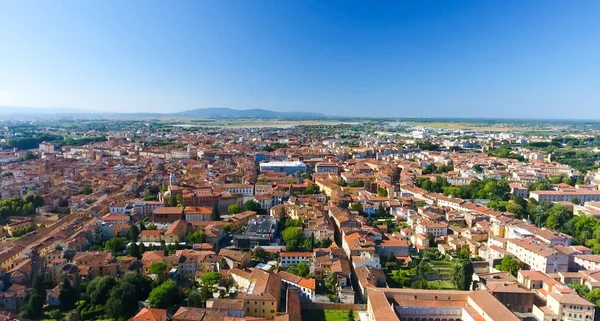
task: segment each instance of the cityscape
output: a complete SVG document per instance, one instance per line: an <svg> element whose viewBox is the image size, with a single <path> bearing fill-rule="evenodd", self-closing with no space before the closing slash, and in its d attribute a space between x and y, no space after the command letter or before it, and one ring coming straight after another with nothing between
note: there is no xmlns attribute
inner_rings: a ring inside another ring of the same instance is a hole
<svg viewBox="0 0 600 321"><path fill-rule="evenodd" d="M0 321L599 321L600 317L600 89L600 1L337 1L213 0L191 1L0 1Z"/></svg>

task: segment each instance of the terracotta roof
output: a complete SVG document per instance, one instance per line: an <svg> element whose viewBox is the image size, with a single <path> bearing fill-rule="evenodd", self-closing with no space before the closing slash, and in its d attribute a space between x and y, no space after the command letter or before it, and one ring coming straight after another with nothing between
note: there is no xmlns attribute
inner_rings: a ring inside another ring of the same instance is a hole
<svg viewBox="0 0 600 321"><path fill-rule="evenodd" d="M143 308L138 314L133 317L132 321L155 321L166 320L166 315L167 311L162 309L147 308Z"/></svg>

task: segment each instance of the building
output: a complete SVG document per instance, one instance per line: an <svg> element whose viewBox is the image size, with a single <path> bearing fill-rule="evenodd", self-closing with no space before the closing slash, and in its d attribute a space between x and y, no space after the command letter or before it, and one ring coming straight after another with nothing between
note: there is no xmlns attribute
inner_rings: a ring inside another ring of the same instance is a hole
<svg viewBox="0 0 600 321"><path fill-rule="evenodd" d="M211 298L206 301L206 305L207 309L210 309L222 311L227 311L228 316L235 318L243 318L245 315L244 300L236 299L231 299Z"/></svg>
<svg viewBox="0 0 600 321"><path fill-rule="evenodd" d="M188 222L211 221L212 219L212 208L206 207L187 206L184 209L185 220Z"/></svg>
<svg viewBox="0 0 600 321"><path fill-rule="evenodd" d="M539 201L560 202L570 202L576 198L581 206L586 202L593 202L600 201L600 190L574 189L567 189L555 191L554 190L550 190L530 191L530 198L532 198L539 202Z"/></svg>
<svg viewBox="0 0 600 321"><path fill-rule="evenodd" d="M183 218L183 208L179 207L159 207L154 210L153 215L153 222L158 223L172 223Z"/></svg>
<svg viewBox="0 0 600 321"><path fill-rule="evenodd" d="M285 290L291 287L299 290L300 295L302 300L311 302L314 300L316 292L316 280L314 279L304 278L284 271L277 273L281 277L282 285L282 289Z"/></svg>
<svg viewBox="0 0 600 321"><path fill-rule="evenodd" d="M277 221L271 216L264 215L253 218L249 221L245 232L241 235L235 235L234 238L235 246L239 248L253 248L260 245L264 246L269 245L273 242L275 232L277 229Z"/></svg>
<svg viewBox="0 0 600 321"><path fill-rule="evenodd" d="M161 207L165 207L165 203L158 201L137 201L133 203L133 214L140 217L145 217L152 214L156 208Z"/></svg>
<svg viewBox="0 0 600 321"><path fill-rule="evenodd" d="M600 270L600 255L594 255L590 254L588 255L575 255L574 258L574 262L578 268L588 270Z"/></svg>
<svg viewBox="0 0 600 321"><path fill-rule="evenodd" d="M242 268L246 267L251 260L252 256L250 251L243 251L232 249L220 249L219 256L223 257L227 264L230 269L237 268Z"/></svg>
<svg viewBox="0 0 600 321"><path fill-rule="evenodd" d="M254 195L254 185L248 184L225 184L220 186L218 186L222 189L233 194L237 194L242 195L248 197L250 197Z"/></svg>
<svg viewBox="0 0 600 321"><path fill-rule="evenodd" d="M568 270L569 257L563 253L544 243L531 239L507 239L507 252L511 254L527 265L533 270L541 271L546 273L550 273Z"/></svg>
<svg viewBox="0 0 600 321"><path fill-rule="evenodd" d="M238 299L244 300L245 311L246 317L251 317L264 318L268 320L272 320L276 317L280 302L281 286L281 277L276 274L271 274L260 269L254 269L251 273L240 276L246 280L245 283L249 284L245 291L238 293Z"/></svg>
<svg viewBox="0 0 600 321"><path fill-rule="evenodd" d="M473 291L433 290L405 289L377 288L369 287L367 295L367 309L369 321L418 321L422 320L471 321L517 321L521 320L491 294L485 290Z"/></svg>
<svg viewBox="0 0 600 321"><path fill-rule="evenodd" d="M294 266L302 262L310 266L311 266L314 261L313 252L282 252L279 254L280 260L280 265L283 267Z"/></svg>
<svg viewBox="0 0 600 321"><path fill-rule="evenodd" d="M269 171L276 172L282 172L288 174L293 174L298 172L305 173L307 170L307 166L303 162L299 161L275 161L271 162L266 162L258 164L261 172Z"/></svg>
<svg viewBox="0 0 600 321"><path fill-rule="evenodd" d="M230 229L233 231L237 230L242 227L247 225L250 220L251 219L257 216L257 213L253 211L246 211L241 213L240 213L233 216L225 220L230 226Z"/></svg>
<svg viewBox="0 0 600 321"><path fill-rule="evenodd" d="M556 316L557 319L564 320L594 320L595 310L595 305L588 301L582 298L574 291L567 293L550 292L547 296L547 306L552 312L551 317Z"/></svg>
<svg viewBox="0 0 600 321"><path fill-rule="evenodd" d="M177 220L169 227L165 233L164 239L166 243L172 244L173 243L178 243L183 241L187 233L188 223L184 220Z"/></svg>
<svg viewBox="0 0 600 321"><path fill-rule="evenodd" d="M320 174L335 174L337 175L339 171L339 168L337 164L333 163L324 162L320 162L315 165L315 173Z"/></svg>
<svg viewBox="0 0 600 321"><path fill-rule="evenodd" d="M138 312L131 320L132 321L167 321L167 311L163 309L145 308L144 308Z"/></svg>
<svg viewBox="0 0 600 321"><path fill-rule="evenodd" d="M161 231L157 230L144 230L140 232L139 237L139 241L145 243L160 243L163 239L163 237Z"/></svg>

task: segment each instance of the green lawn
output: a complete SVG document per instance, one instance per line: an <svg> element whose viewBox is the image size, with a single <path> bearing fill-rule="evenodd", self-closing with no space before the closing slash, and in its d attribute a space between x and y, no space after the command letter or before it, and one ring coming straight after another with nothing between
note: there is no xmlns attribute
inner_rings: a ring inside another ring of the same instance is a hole
<svg viewBox="0 0 600 321"><path fill-rule="evenodd" d="M348 310L302 310L302 321L348 321ZM358 314L354 310L354 320L359 320Z"/></svg>

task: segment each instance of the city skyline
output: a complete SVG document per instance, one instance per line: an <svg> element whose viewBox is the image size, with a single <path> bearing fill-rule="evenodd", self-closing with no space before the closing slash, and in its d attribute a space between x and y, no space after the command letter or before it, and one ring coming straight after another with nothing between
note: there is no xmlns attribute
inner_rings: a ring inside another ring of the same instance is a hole
<svg viewBox="0 0 600 321"><path fill-rule="evenodd" d="M136 2L4 2L0 3L0 47L0 105L43 108L58 107L114 113L165 113L213 107L313 112L336 116L414 117L597 118L600 65L600 46L596 40L600 4L592 1L577 2L577 6L561 1L534 2L451 2L429 1L394 3L340 2L218 2L214 1L169 3L160 1Z"/></svg>

